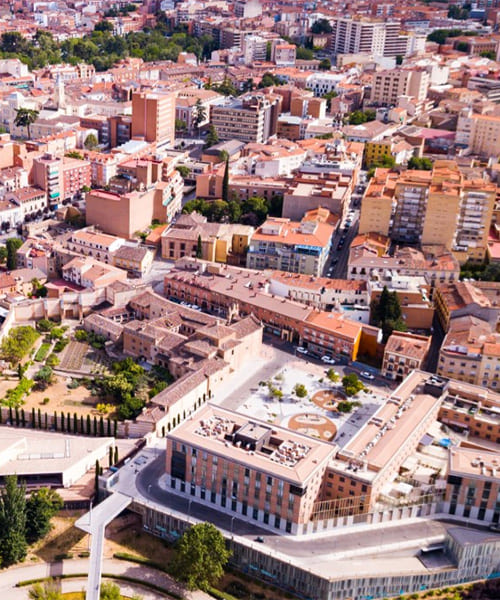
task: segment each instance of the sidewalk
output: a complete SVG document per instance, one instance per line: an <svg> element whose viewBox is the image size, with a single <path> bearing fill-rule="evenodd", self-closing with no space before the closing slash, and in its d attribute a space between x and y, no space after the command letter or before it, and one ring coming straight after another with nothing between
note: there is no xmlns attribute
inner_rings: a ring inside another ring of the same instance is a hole
<svg viewBox="0 0 500 600"><path fill-rule="evenodd" d="M89 559L74 559L53 563L44 563L16 566L0 573L0 596L9 600L27 600L29 587L15 588L16 583L20 581L48 577L54 577L64 574L87 574L89 565ZM211 600L210 596L202 591L188 592L167 574L149 567L126 561L114 559L104 559L102 568L104 574L123 575L156 585L178 595L182 595L189 600ZM124 593L137 593L144 597L144 600L158 600L160 594L152 590L148 591L144 588L134 586L132 583L116 581ZM86 587L86 579L63 580L62 585L63 591L80 591Z"/></svg>

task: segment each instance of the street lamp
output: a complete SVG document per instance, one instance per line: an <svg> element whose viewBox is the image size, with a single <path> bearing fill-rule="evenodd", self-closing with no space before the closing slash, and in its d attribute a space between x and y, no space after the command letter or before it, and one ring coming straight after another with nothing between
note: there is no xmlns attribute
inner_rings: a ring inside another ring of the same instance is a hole
<svg viewBox="0 0 500 600"><path fill-rule="evenodd" d="M231 519L231 527L230 531L232 535L233 533L233 527L235 516L232 516Z"/></svg>

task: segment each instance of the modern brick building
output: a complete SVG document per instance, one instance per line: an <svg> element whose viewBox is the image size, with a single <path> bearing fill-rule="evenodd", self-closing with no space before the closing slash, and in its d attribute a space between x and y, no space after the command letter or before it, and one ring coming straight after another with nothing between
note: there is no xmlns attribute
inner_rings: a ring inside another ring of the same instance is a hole
<svg viewBox="0 0 500 600"><path fill-rule="evenodd" d="M148 142L154 142L159 146L163 146L168 144L172 144L175 138L175 94L167 92L138 92L132 94L132 117L131 134L133 138L139 139L143 139Z"/></svg>

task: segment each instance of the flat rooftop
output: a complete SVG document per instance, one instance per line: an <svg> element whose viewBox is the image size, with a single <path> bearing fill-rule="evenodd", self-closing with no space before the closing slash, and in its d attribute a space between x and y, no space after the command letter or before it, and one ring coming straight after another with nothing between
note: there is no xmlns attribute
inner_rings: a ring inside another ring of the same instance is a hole
<svg viewBox="0 0 500 600"><path fill-rule="evenodd" d="M336 450L336 446L278 426L251 419L244 415L212 405L208 405L193 418L186 421L177 427L169 436L170 438L241 463L299 485L307 481L320 465L326 463Z"/></svg>

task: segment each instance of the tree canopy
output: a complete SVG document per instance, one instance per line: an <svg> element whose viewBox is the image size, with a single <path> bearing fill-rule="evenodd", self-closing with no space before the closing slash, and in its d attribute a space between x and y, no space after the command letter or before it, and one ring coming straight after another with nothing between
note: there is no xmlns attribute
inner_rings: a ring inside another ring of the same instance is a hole
<svg viewBox="0 0 500 600"><path fill-rule="evenodd" d="M26 127L28 139L31 139L31 135L30 128L33 123L38 119L39 114L40 113L36 110L25 108L16 109L16 115L14 119L15 125L19 127Z"/></svg>
<svg viewBox="0 0 500 600"><path fill-rule="evenodd" d="M14 364L20 362L28 352L38 337L40 336L32 326L19 326L11 329L9 333L2 341L0 353L3 359Z"/></svg>
<svg viewBox="0 0 500 600"><path fill-rule="evenodd" d="M5 479L5 484L0 493L0 558L2 566L8 566L24 559L27 552L26 529L26 491L24 485L18 485L17 476L7 476Z"/></svg>
<svg viewBox="0 0 500 600"><path fill-rule="evenodd" d="M432 160L426 157L411 157L408 163L408 168L418 170L432 170L433 166Z"/></svg>
<svg viewBox="0 0 500 600"><path fill-rule="evenodd" d="M381 328L383 336L383 342L385 343L393 331L406 331L407 329L402 317L402 313L399 299L396 292L390 292L385 285L378 300L373 300L370 309L371 320L372 324Z"/></svg>
<svg viewBox="0 0 500 600"><path fill-rule="evenodd" d="M50 521L55 514L63 508L63 501L59 494L50 488L41 488L31 494L30 498L26 501L26 539L30 544L45 536L50 531Z"/></svg>
<svg viewBox="0 0 500 600"><path fill-rule="evenodd" d="M365 389L363 382L358 378L356 374L353 373L346 375L342 378L342 384L345 394L350 397Z"/></svg>
<svg viewBox="0 0 500 600"><path fill-rule="evenodd" d="M15 270L17 267L17 251L22 245L23 241L18 238L10 238L6 240L7 260L7 270Z"/></svg>
<svg viewBox="0 0 500 600"><path fill-rule="evenodd" d="M231 552L227 549L223 536L217 528L210 523L200 523L193 526L185 532L176 545L174 558L171 567L175 576L186 583L188 589L193 590L200 589L206 591L224 575L224 567L230 558Z"/></svg>

